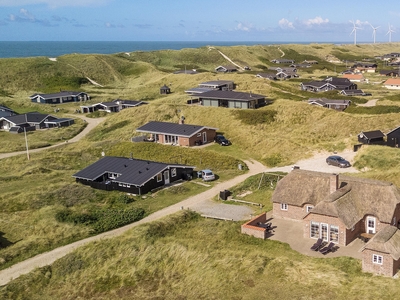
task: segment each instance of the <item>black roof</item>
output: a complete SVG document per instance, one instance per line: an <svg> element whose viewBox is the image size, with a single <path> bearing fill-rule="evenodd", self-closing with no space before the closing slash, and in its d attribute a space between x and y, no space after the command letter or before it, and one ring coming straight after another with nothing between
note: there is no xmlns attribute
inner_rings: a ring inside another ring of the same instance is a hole
<svg viewBox="0 0 400 300"><path fill-rule="evenodd" d="M118 174L118 178L111 180L114 182L129 184L137 186L142 186L151 179L164 170L171 167L177 167L193 169L195 167L177 164L169 164L151 161L118 157L106 156L89 166L73 175L73 177L81 179L94 180L106 173L114 173Z"/></svg>
<svg viewBox="0 0 400 300"><path fill-rule="evenodd" d="M379 130L373 130L375 131L361 132L360 134L360 138L362 134L363 135L368 139L383 138L385 136L384 133L383 133Z"/></svg>
<svg viewBox="0 0 400 300"><path fill-rule="evenodd" d="M199 95L199 98L204 98L219 99L230 100L249 101L259 99L265 99L265 96L257 94L241 92L229 91L214 90L212 91L204 92Z"/></svg>
<svg viewBox="0 0 400 300"><path fill-rule="evenodd" d="M16 124L16 125L28 123L35 124L39 124L48 119L53 120L57 118L47 114L43 114L36 112L28 112L30 113L5 117L3 118L5 119L12 123Z"/></svg>
<svg viewBox="0 0 400 300"><path fill-rule="evenodd" d="M45 99L51 99L61 97L74 96L78 96L78 95L83 93L86 94L85 92L67 91L61 91L61 92L49 94L40 94L36 93L29 97L32 98L34 98L38 96Z"/></svg>
<svg viewBox="0 0 400 300"><path fill-rule="evenodd" d="M184 124L171 123L167 122L152 121L136 129L136 131L140 132L144 132L160 134L168 134L187 137L190 137L199 132L205 128L213 129L217 130L217 128L213 128L204 126Z"/></svg>

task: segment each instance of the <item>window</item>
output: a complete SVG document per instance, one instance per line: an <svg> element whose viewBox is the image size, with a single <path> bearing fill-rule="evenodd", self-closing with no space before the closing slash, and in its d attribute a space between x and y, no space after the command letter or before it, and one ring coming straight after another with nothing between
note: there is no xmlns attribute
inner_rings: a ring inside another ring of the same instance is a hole
<svg viewBox="0 0 400 300"><path fill-rule="evenodd" d="M171 177L176 177L177 172L176 169L177 168L172 168L171 171Z"/></svg>
<svg viewBox="0 0 400 300"><path fill-rule="evenodd" d="M288 205L285 203L281 203L280 207L282 211L283 210L286 210L287 212L288 208Z"/></svg>
<svg viewBox="0 0 400 300"><path fill-rule="evenodd" d="M311 221L310 228L310 237L313 238L319 238L319 228L320 224L317 222L315 222Z"/></svg>
<svg viewBox="0 0 400 300"><path fill-rule="evenodd" d="M338 243L339 231L339 227L334 225L331 225L330 228L330 241L333 242Z"/></svg>
<svg viewBox="0 0 400 300"><path fill-rule="evenodd" d="M311 205L307 205L306 208L306 212L309 213L313 208L313 206Z"/></svg>
<svg viewBox="0 0 400 300"><path fill-rule="evenodd" d="M162 180L162 173L158 173L160 174L157 174L157 182L163 181Z"/></svg>
<svg viewBox="0 0 400 300"><path fill-rule="evenodd" d="M382 265L383 261L383 257L380 255L373 254L372 262L375 264L379 264Z"/></svg>

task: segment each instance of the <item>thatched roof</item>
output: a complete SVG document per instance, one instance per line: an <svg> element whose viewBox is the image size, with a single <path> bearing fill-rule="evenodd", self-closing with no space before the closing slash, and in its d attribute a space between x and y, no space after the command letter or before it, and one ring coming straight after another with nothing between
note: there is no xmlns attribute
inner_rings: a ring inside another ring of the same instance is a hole
<svg viewBox="0 0 400 300"><path fill-rule="evenodd" d="M390 224L396 207L400 202L400 194L398 188L392 184L388 182L339 175L339 189L330 194L330 180L332 174L296 169L279 181L271 201L279 203L286 203L290 205L303 207L306 203L314 205L313 210L309 213L338 217L345 225L349 229L362 219L367 215L374 215L382 222Z"/></svg>
<svg viewBox="0 0 400 300"><path fill-rule="evenodd" d="M392 226L386 226L375 235L361 250L367 249L379 252L386 253L390 254L394 260L398 260L400 257L400 231L396 227Z"/></svg>

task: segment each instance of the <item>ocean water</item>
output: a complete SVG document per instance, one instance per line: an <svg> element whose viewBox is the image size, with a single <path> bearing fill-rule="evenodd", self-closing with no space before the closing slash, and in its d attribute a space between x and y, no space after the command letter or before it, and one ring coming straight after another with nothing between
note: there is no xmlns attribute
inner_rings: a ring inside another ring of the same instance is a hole
<svg viewBox="0 0 400 300"><path fill-rule="evenodd" d="M185 48L197 48L205 46L225 46L246 45L250 46L260 44L282 44L284 43L242 42L209 42L205 41L201 42L189 42L185 41L181 42L176 41L166 42L167 41L159 42L154 41L147 42L131 41L133 42L123 41L114 42L108 41L41 41L0 41L0 58L35 57L40 56L55 57L67 54L77 53L84 54L110 54L123 52L163 50L167 49L174 50L179 50Z"/></svg>

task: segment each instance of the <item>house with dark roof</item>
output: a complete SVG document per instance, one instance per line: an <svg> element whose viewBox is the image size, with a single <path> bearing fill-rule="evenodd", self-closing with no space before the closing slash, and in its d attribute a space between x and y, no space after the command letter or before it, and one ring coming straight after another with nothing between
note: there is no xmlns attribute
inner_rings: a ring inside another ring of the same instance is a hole
<svg viewBox="0 0 400 300"><path fill-rule="evenodd" d="M160 89L160 94L165 94L163 95L168 94L172 93L171 92L170 86L169 88L168 86L164 84Z"/></svg>
<svg viewBox="0 0 400 300"><path fill-rule="evenodd" d="M340 93L341 95L348 96L371 96L371 93L366 93L359 89L354 89L356 90L341 90Z"/></svg>
<svg viewBox="0 0 400 300"><path fill-rule="evenodd" d="M389 182L353 177L303 170L295 169L279 181L272 197L273 207L273 216L277 218L284 218L302 222L305 238L317 239L321 238L327 242L332 242L342 246L346 246L362 234L366 234L372 236L386 227L391 225L398 226L400 218L400 191L396 186Z"/></svg>
<svg viewBox="0 0 400 300"><path fill-rule="evenodd" d="M215 68L215 71L218 72L228 73L235 72L237 71L237 67L233 65L228 65L224 66L219 66Z"/></svg>
<svg viewBox="0 0 400 300"><path fill-rule="evenodd" d="M270 72L267 73L265 72L261 73L256 74L256 77L259 78L267 79L271 80L275 80L277 79L276 77L276 73Z"/></svg>
<svg viewBox="0 0 400 300"><path fill-rule="evenodd" d="M273 63L280 64L291 64L295 63L295 60L289 59L275 59L270 61Z"/></svg>
<svg viewBox="0 0 400 300"><path fill-rule="evenodd" d="M38 113L39 112L32 112L24 114L10 116L0 117L0 130L8 131L14 133L20 133L24 131L32 131L38 129L69 126L74 124L74 120L70 118L58 118L51 115Z"/></svg>
<svg viewBox="0 0 400 300"><path fill-rule="evenodd" d="M205 144L213 142L216 135L217 128L205 126L185 124L172 123L166 122L152 121L136 129L137 132L148 134L149 136L148 140L163 144L176 145L181 146L185 146L189 147L194 146Z"/></svg>
<svg viewBox="0 0 400 300"><path fill-rule="evenodd" d="M318 92L322 92L326 91L335 90L336 88L335 86L328 82L322 81L312 81L310 82L302 82L300 85L301 90L305 91Z"/></svg>
<svg viewBox="0 0 400 300"><path fill-rule="evenodd" d="M386 145L392 147L399 148L400 142L400 127L398 127L386 133Z"/></svg>
<svg viewBox="0 0 400 300"><path fill-rule="evenodd" d="M87 185L97 189L108 190L115 190L138 195L142 195L169 184L178 180L189 179L192 175L194 167L178 164L170 164L151 161L120 157L106 156L73 175L77 182Z"/></svg>
<svg viewBox="0 0 400 300"><path fill-rule="evenodd" d="M146 102L133 100L127 100L117 99L110 102L103 102L90 105L86 105L80 106L82 113L90 113L96 111L103 111L111 113L112 112L118 112L124 109L129 108L135 107L139 106L143 104L147 104Z"/></svg>
<svg viewBox="0 0 400 300"><path fill-rule="evenodd" d="M324 80L325 81L335 86L335 89L340 90L353 90L357 89L357 84L354 83L349 80L350 79L344 78L333 77L329 77Z"/></svg>
<svg viewBox="0 0 400 300"><path fill-rule="evenodd" d="M251 109L255 109L267 105L266 97L262 95L250 93L230 91L222 91L216 90L202 93L198 95L200 103L204 106L221 107L232 108Z"/></svg>
<svg viewBox="0 0 400 300"><path fill-rule="evenodd" d="M385 135L382 131L378 130L373 130L375 131L364 131L358 134L358 141L363 144L376 144L381 145L385 144L385 143L384 139Z"/></svg>
<svg viewBox="0 0 400 300"><path fill-rule="evenodd" d="M307 100L308 104L314 105L326 108L333 109L340 111L346 110L345 109L349 106L350 106L351 102L350 100L339 100L335 99L319 98L309 98L311 99Z"/></svg>
<svg viewBox="0 0 400 300"><path fill-rule="evenodd" d="M377 68L377 64L376 63L360 62L356 62L352 67L356 72L365 73L375 73Z"/></svg>
<svg viewBox="0 0 400 300"><path fill-rule="evenodd" d="M380 70L379 73L379 75L383 76L394 77L399 77L400 75L398 70Z"/></svg>
<svg viewBox="0 0 400 300"><path fill-rule="evenodd" d="M17 113L11 109L6 106L2 105L0 105L0 117L6 117L14 115L18 114Z"/></svg>
<svg viewBox="0 0 400 300"><path fill-rule="evenodd" d="M209 81L198 84L198 87L187 90L185 92L191 95L195 95L214 90L228 91L233 90L237 87L236 86L234 82L230 80L215 80L213 81Z"/></svg>
<svg viewBox="0 0 400 300"><path fill-rule="evenodd" d="M59 104L67 102L74 102L85 101L90 100L90 96L86 93L84 92L66 91L62 91L58 93L48 94L34 94L30 96L30 98L32 102L48 104Z"/></svg>

